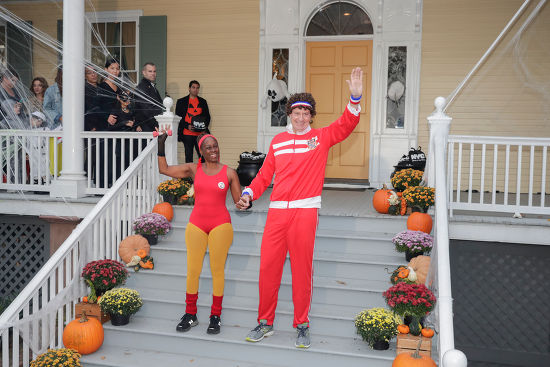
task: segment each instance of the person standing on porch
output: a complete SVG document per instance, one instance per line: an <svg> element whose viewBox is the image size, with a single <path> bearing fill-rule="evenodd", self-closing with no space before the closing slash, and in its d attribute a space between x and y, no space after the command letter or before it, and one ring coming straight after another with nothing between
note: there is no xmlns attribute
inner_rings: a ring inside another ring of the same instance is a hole
<svg viewBox="0 0 550 367"><path fill-rule="evenodd" d="M230 216L225 204L228 188L235 203L239 201L241 187L236 171L220 162L218 142L215 137L209 134L203 134L198 137L198 145L202 155L198 164L192 163L170 166L166 163L165 152L165 142L168 136L163 129L158 139L158 164L160 173L175 178L191 177L194 181L195 199L195 204L185 231L185 243L187 250L187 265L186 306L185 313L175 329L180 332L187 332L194 326L198 325L197 310L199 279L205 254L208 247L209 252L213 291L210 319L210 323L207 329L207 334L216 334L220 333L222 304L224 290L225 264L228 252L233 240L233 230Z"/></svg>
<svg viewBox="0 0 550 367"><path fill-rule="evenodd" d="M355 68L347 81L351 95L350 100L342 116L327 127L312 129L310 125L316 113L314 97L309 93L298 93L291 96L286 105L286 112L291 121L286 131L275 136L271 143L268 154L261 169L250 185L244 189L240 200L236 205L239 210L249 209L252 200L258 199L270 184L275 176L272 194L261 246L259 290L258 326L251 330L245 339L251 342L257 342L274 333L273 324L282 274L287 252L289 251L292 275L292 296L294 307L294 316L293 325L297 330L296 348L310 347L309 320L309 313L311 301L313 266L313 252L326 165L330 147L346 139L358 124L360 117L360 104L363 88L363 73L361 68Z"/></svg>
<svg viewBox="0 0 550 367"><path fill-rule="evenodd" d="M194 147L200 158L200 153L196 137L203 132L209 133L208 127L211 119L208 106L206 100L198 96L200 88L200 83L193 79L189 84L189 94L185 97L178 99L176 104L175 115L182 117L178 129L178 141L184 142L185 162L189 163L193 162L193 149ZM192 123L194 119L200 120L205 125L199 131Z"/></svg>
<svg viewBox="0 0 550 367"><path fill-rule="evenodd" d="M138 132L146 131L144 132L154 131L158 126L155 116L162 114L162 99L156 87L157 69L155 64L151 62L148 62L143 65L142 72L143 77L137 87L139 92L148 97L148 99L146 99L142 96L137 95L135 103L135 115L136 121L135 130Z"/></svg>

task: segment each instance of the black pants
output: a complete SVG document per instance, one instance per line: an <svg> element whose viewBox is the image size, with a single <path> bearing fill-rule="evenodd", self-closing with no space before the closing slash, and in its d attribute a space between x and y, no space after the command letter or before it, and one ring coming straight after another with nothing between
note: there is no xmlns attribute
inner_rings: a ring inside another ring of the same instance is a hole
<svg viewBox="0 0 550 367"><path fill-rule="evenodd" d="M189 135L183 135L183 140L185 155L185 163L192 163L193 161L193 149L194 147L199 157L200 157L200 154L198 145L197 136Z"/></svg>

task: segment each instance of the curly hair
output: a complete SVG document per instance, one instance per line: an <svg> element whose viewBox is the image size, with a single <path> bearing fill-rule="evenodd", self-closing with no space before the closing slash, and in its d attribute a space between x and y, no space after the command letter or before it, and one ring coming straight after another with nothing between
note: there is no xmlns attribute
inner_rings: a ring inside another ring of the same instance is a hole
<svg viewBox="0 0 550 367"><path fill-rule="evenodd" d="M301 108L305 108L309 109L311 113L311 117L314 117L316 114L316 104L315 100L311 94L309 93L297 93L291 95L286 104L286 112L287 116L291 114L293 109L292 107L291 107L293 103L300 101L309 103L311 106L311 108L306 106L300 106Z"/></svg>

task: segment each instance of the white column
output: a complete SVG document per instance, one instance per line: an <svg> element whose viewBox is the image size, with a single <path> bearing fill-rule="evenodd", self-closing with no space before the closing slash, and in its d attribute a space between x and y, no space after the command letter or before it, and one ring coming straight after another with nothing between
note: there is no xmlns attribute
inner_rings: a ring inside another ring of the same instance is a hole
<svg viewBox="0 0 550 367"><path fill-rule="evenodd" d="M170 110L173 105L173 101L171 97L167 97L163 99L163 104L165 108L165 112L161 115L155 116L155 118L161 128L167 126L168 130L172 130L172 136L167 139L165 144L165 148L166 158L168 165L178 165L177 152L177 135L178 127L181 117L176 115Z"/></svg>
<svg viewBox="0 0 550 367"><path fill-rule="evenodd" d="M434 165L435 143L436 140L440 139L444 142L445 146L448 138L452 118L446 115L443 110L445 106L445 97L437 97L434 103L436 110L429 116L427 118L430 130L429 145L426 167L424 174L424 179L430 187L435 187L435 169Z"/></svg>
<svg viewBox="0 0 550 367"><path fill-rule="evenodd" d="M85 21L85 8L84 0L63 1L63 116L62 170L60 178L52 186L50 193L51 197L62 197L77 198L85 195L86 179L83 169L83 141L80 136L84 125L84 67L83 63L84 57L85 35L84 31Z"/></svg>

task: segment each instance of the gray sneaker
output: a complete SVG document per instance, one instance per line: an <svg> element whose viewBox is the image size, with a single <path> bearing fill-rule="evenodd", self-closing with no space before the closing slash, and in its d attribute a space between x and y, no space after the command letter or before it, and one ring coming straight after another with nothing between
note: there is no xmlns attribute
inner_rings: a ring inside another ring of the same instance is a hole
<svg viewBox="0 0 550 367"><path fill-rule="evenodd" d="M307 326L297 326L297 336L296 340L295 345L298 348L309 348L311 343L310 336L309 327Z"/></svg>
<svg viewBox="0 0 550 367"><path fill-rule="evenodd" d="M266 323L260 322L260 324L250 331L247 335L245 339L246 341L253 342L259 342L265 337L271 336L274 333L272 325L267 325Z"/></svg>

